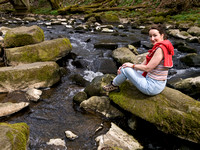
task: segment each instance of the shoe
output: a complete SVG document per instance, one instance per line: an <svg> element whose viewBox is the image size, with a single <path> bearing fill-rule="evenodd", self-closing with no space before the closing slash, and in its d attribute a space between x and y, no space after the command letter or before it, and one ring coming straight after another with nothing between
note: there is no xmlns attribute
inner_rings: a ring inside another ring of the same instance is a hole
<svg viewBox="0 0 200 150"><path fill-rule="evenodd" d="M104 91L109 92L114 91L119 92L120 91L119 86L115 86L112 84L112 80L111 83L103 87Z"/></svg>

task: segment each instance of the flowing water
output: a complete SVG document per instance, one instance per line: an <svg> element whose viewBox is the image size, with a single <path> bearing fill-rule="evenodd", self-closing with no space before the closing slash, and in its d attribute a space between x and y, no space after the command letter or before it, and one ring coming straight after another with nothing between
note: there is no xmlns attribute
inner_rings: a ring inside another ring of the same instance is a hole
<svg viewBox="0 0 200 150"><path fill-rule="evenodd" d="M67 74L63 76L60 82L52 87L47 89L43 89L43 93L41 99L37 102L32 102L29 108L23 110L16 114L6 117L0 118L0 121L6 121L10 123L25 122L30 126L30 143L29 148L30 150L47 149L63 149L45 144L51 139L60 138L65 140L67 148L73 150L92 150L98 148L95 142L95 138L99 135L104 134L109 130L111 121L101 117L96 114L92 114L80 109L77 105L73 103L73 97L77 92L82 91L84 87L75 84L70 77L74 74L78 74L84 77L86 80L91 81L96 76L101 75L104 73L109 73L116 72L117 67L112 70L106 70L99 65L106 60L112 60L111 56L112 50L101 48L94 48L95 43L116 43L120 47L126 46L132 43L137 39L141 40L143 44L149 42L148 35L141 34L140 29L133 29L129 26L125 29L116 29L118 34L94 32L93 30L89 31L78 31L66 28L64 25L52 25L51 28L41 24L41 22L37 22L26 25L29 26L37 23L44 31L46 41L47 40L63 37L66 37L70 39L73 48L72 53L76 55L76 58L64 58L62 61L62 66L66 68ZM142 121L141 130L137 131L133 133L146 149L196 149L196 145L159 132L148 124ZM174 68L170 71L172 72L169 77L169 81L176 80L179 78L186 78L192 76L200 75L200 68L190 68L181 63L179 59L180 57L186 55L175 50L176 55L174 58ZM69 130L80 136L76 140L71 141L66 138L64 131ZM147 49L142 46L138 48L139 53L147 52ZM200 45L194 43L189 45L200 51ZM101 124L103 122L103 129L95 134L95 131ZM73 62L81 62L81 67L74 66ZM5 98L7 94L2 94L1 99ZM176 39L170 38L172 44ZM15 24L11 24L8 26L19 26ZM114 121L119 122L123 120Z"/></svg>

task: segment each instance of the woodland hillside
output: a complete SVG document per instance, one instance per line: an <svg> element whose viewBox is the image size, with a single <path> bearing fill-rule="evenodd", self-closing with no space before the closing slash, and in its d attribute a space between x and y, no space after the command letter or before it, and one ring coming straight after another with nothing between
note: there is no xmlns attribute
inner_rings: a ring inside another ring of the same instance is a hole
<svg viewBox="0 0 200 150"><path fill-rule="evenodd" d="M119 17L133 18L139 20L140 23L146 22L150 20L156 23L171 22L183 23L184 22L194 24L200 26L200 5L199 0L140 0L30 0L30 5L31 7L30 12L35 14L58 15L71 15L69 14L78 15L83 14L83 15L105 13L117 15ZM13 0L0 0L0 11L8 13L14 11L10 2Z"/></svg>

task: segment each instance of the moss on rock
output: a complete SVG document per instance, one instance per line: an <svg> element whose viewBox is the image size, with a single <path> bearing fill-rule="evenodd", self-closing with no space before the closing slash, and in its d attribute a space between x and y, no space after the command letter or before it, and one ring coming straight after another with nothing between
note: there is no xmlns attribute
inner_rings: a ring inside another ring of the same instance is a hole
<svg viewBox="0 0 200 150"><path fill-rule="evenodd" d="M28 146L29 136L29 126L25 123L18 123L12 124L4 123L0 123L0 136L1 138L0 143L0 147L3 149L21 150L26 150Z"/></svg>
<svg viewBox="0 0 200 150"><path fill-rule="evenodd" d="M21 47L12 48L6 49L6 51L7 63L10 65L16 65L22 63L28 63L50 61L55 61L65 56L71 51L72 47L70 42L69 39L65 38L58 38L60 39L56 39L42 42L37 44L29 45Z"/></svg>
<svg viewBox="0 0 200 150"><path fill-rule="evenodd" d="M60 80L61 75L60 74L59 66L54 62L38 62L34 63L21 65L19 65L15 67L4 67L0 68L0 92L10 92L15 90L24 89L29 87L42 88L49 87L56 83Z"/></svg>
<svg viewBox="0 0 200 150"><path fill-rule="evenodd" d="M120 92L118 93L113 92L109 94L110 99L112 100L122 108L141 118L154 124L160 130L191 141L198 143L200 143L199 134L200 136L200 118L199 120L200 112L200 102L199 102L184 94L176 90L166 87L164 91L160 94L155 96L148 96L143 94L134 86L130 82L126 82L120 86Z"/></svg>
<svg viewBox="0 0 200 150"><path fill-rule="evenodd" d="M38 43L44 41L44 34L43 30L39 27L35 25L34 25L30 27L25 27L25 26L13 28L9 30L8 31L6 34L4 39L5 47L17 47L32 44Z"/></svg>
<svg viewBox="0 0 200 150"><path fill-rule="evenodd" d="M101 13L100 20L104 23L119 23L120 21L117 15L112 14L108 13L103 13L102 15Z"/></svg>

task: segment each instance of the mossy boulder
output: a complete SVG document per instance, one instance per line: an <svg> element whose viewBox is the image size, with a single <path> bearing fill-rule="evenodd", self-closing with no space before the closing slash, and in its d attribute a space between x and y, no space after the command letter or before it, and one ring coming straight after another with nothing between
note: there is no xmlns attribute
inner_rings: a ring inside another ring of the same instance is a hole
<svg viewBox="0 0 200 150"><path fill-rule="evenodd" d="M18 123L12 124L4 123L0 123L0 138L1 136L0 144L1 150L26 150L28 148L29 140L29 126L25 123Z"/></svg>
<svg viewBox="0 0 200 150"><path fill-rule="evenodd" d="M42 29L38 26L35 25L28 27L23 26L14 28L11 29L6 32L4 40L5 46L5 47L9 48L13 47L17 47L27 45L38 43L44 41L44 33Z"/></svg>
<svg viewBox="0 0 200 150"><path fill-rule="evenodd" d="M5 50L7 59L7 63L10 65L16 65L22 63L45 62L43 61L56 61L61 58L65 56L71 51L72 47L70 42L69 39L65 38L57 38L59 39L49 40L36 44L29 45L20 47L10 48L9 48Z"/></svg>
<svg viewBox="0 0 200 150"><path fill-rule="evenodd" d="M110 99L115 103L125 110L153 124L160 130L166 133L172 134L176 136L193 142L200 143L199 134L200 136L200 117L199 119L200 113L200 102L195 100L192 98L184 94L177 90L166 87L162 93L158 95L154 96L148 96L141 93L137 88L127 81L120 86L120 92L111 92L109 95Z"/></svg>
<svg viewBox="0 0 200 150"><path fill-rule="evenodd" d="M37 62L35 63L19 65L14 67L1 67L0 70L0 92L9 92L13 91L18 90L29 88L42 88L49 87L61 80L60 79L61 75L60 74L60 68L57 63L53 62Z"/></svg>
<svg viewBox="0 0 200 150"><path fill-rule="evenodd" d="M82 103L81 101L80 107L84 108L85 110L99 113L103 115L107 118L111 118L122 117L125 115L122 112L113 106L112 106L108 97L106 96L93 96L88 99L83 101Z"/></svg>
<svg viewBox="0 0 200 150"><path fill-rule="evenodd" d="M192 53L191 54L187 54L187 55L181 58L180 57L181 62L185 63L187 66L194 67L200 67L200 54Z"/></svg>
<svg viewBox="0 0 200 150"><path fill-rule="evenodd" d="M106 13L104 13L100 15L100 19L102 23L120 23L119 17L117 15Z"/></svg>
<svg viewBox="0 0 200 150"><path fill-rule="evenodd" d="M79 103L80 103L87 99L87 94L83 91L82 91L78 93L73 97L73 101Z"/></svg>
<svg viewBox="0 0 200 150"><path fill-rule="evenodd" d="M84 90L85 93L87 93L88 97L95 96L105 96L106 94L106 92L101 88L106 85L112 81L114 79L115 75L110 74L106 74L102 76L98 76L93 79L91 83L87 86L86 87Z"/></svg>
<svg viewBox="0 0 200 150"><path fill-rule="evenodd" d="M137 55L136 56L137 50L136 52L129 48L123 47L115 49L112 53L112 57L119 63L122 64L126 62L137 63L141 63L145 60L146 56L148 53L149 52L141 54Z"/></svg>

